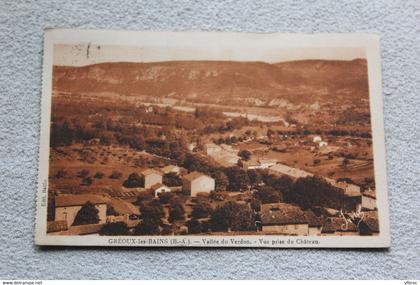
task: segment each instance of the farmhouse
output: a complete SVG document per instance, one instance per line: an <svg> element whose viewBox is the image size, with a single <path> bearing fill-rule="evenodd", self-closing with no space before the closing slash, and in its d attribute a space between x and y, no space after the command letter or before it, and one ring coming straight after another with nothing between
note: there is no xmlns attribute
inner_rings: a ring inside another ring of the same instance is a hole
<svg viewBox="0 0 420 285"><path fill-rule="evenodd" d="M262 231L268 233L278 234L293 235L301 235L306 236L309 232L309 225L306 217L304 212L298 207L290 204L284 203L273 203L271 204L263 204L261 207L261 217Z"/></svg>
<svg viewBox="0 0 420 285"><path fill-rule="evenodd" d="M89 202L95 205L98 210L99 224L102 224L106 222L107 201L105 197L100 195L82 194L84 195L60 195L55 197L55 221L66 221L68 228L72 225L77 214L84 204Z"/></svg>
<svg viewBox="0 0 420 285"><path fill-rule="evenodd" d="M190 192L191 197L196 197L197 193L204 192L208 193L214 190L215 190L215 180L211 177L199 172L194 171L186 175L182 178L183 184L183 189Z"/></svg>
<svg viewBox="0 0 420 285"><path fill-rule="evenodd" d="M156 198L158 197L160 193L170 192L173 190L167 186L160 183L157 183L150 188L153 191Z"/></svg>
<svg viewBox="0 0 420 285"><path fill-rule="evenodd" d="M278 175L284 175L288 176L293 179L295 179L314 176L313 175L313 174L300 169L295 168L279 163L277 163L269 168L269 174Z"/></svg>
<svg viewBox="0 0 420 285"><path fill-rule="evenodd" d="M375 210L376 208L376 196L375 191L374 191L370 189L364 192L363 193L361 201L361 206L362 210Z"/></svg>
<svg viewBox="0 0 420 285"><path fill-rule="evenodd" d="M144 176L144 188L146 189L150 189L151 187L152 186L158 183L162 183L162 174L160 171L153 169L147 169L140 173Z"/></svg>

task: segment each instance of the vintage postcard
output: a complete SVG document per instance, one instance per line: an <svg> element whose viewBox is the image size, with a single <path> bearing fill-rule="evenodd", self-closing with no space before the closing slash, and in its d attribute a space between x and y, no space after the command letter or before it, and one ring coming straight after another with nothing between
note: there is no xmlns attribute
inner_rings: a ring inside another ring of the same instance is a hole
<svg viewBox="0 0 420 285"><path fill-rule="evenodd" d="M35 243L41 245L228 247L390 247L381 87L381 74L379 37L367 34L289 34L193 33L75 30L46 30L44 42L42 110Z"/></svg>

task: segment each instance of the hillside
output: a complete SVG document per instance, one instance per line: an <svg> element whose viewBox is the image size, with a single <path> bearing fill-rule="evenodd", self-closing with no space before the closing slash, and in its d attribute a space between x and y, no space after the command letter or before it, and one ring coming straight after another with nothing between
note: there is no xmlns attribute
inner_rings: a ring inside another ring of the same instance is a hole
<svg viewBox="0 0 420 285"><path fill-rule="evenodd" d="M282 99L295 104L311 104L317 101L328 103L340 103L344 99L351 100L354 104L368 97L367 65L365 60L359 59L351 61L339 61L311 60L287 62L272 64L261 62L203 61L182 61L139 63L104 63L80 67L54 66L53 73L53 90L63 92L109 92L134 96L169 97L200 102L215 103L225 102L230 103L241 102L250 98L262 100L263 104L267 104L274 99Z"/></svg>

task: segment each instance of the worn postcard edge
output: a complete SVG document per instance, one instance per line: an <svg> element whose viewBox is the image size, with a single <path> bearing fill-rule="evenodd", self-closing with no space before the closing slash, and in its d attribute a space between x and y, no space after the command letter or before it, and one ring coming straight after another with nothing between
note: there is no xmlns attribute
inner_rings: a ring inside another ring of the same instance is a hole
<svg viewBox="0 0 420 285"><path fill-rule="evenodd" d="M40 136L38 166L38 177L36 201L35 234L35 244L40 245L63 246L131 246L154 247L217 247L294 248L385 248L390 247L390 237L388 195L386 177L386 164L383 117L382 87L379 36L372 34L351 33L345 34L285 34L202 32L151 32L129 31L54 29L46 29L44 35ZM51 111L53 48L54 44L94 43L101 44L126 45L140 45L148 43L165 46L178 45L182 46L187 39L192 39L202 47L206 46L209 42L219 44L235 46L252 43L257 47L270 44L280 48L291 47L358 47L365 48L368 65L369 96L370 104L374 165L380 233L376 236L285 236L269 235L248 236L244 235L226 236L203 235L197 236L55 236L47 236L47 215L50 125Z"/></svg>

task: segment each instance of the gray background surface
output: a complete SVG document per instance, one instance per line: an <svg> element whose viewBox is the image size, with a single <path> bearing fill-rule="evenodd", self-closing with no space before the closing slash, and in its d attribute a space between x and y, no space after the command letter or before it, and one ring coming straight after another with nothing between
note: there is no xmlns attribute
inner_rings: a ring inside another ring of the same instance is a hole
<svg viewBox="0 0 420 285"><path fill-rule="evenodd" d="M415 1L247 1L84 1L11 1L0 0L0 231L0 278L171 278L267 278L271 279L296 278L420 278L419 208L420 150L419 119L420 91L420 1ZM388 180L391 212L392 249L388 250L278 250L238 249L234 250L158 249L57 248L41 249L34 246L34 217L40 114L42 43L43 28L89 28L182 31L298 32L372 32L381 35Z"/></svg>

